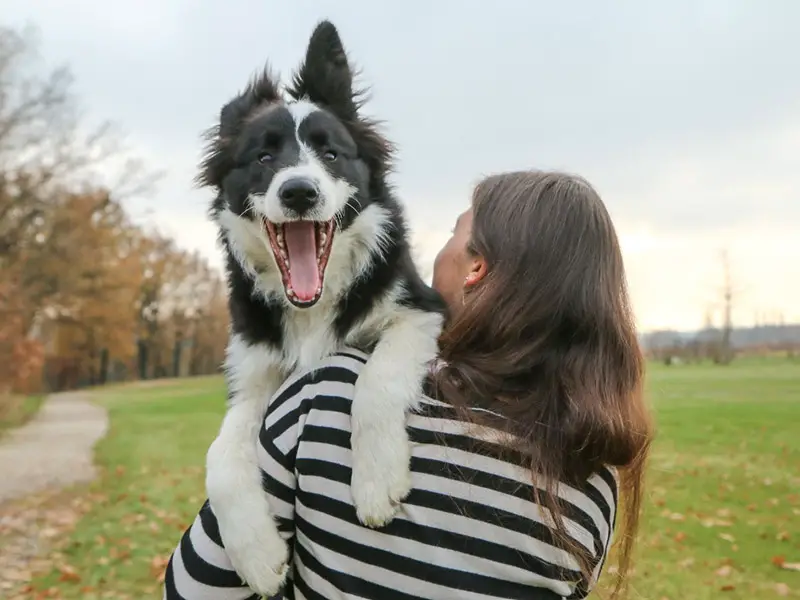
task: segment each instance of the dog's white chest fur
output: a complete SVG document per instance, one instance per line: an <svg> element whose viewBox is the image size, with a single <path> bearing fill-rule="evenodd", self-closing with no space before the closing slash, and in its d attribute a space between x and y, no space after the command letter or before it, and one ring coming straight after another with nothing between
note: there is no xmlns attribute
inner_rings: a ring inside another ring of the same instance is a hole
<svg viewBox="0 0 800 600"><path fill-rule="evenodd" d="M328 310L324 306L318 311L291 311L283 326L284 335L283 354L284 367L305 370L309 369L336 350L337 343L333 330L333 323Z"/></svg>

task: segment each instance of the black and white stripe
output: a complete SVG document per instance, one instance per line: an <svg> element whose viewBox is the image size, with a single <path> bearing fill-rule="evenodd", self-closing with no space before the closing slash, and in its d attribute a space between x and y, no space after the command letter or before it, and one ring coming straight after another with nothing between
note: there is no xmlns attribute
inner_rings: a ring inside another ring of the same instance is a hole
<svg viewBox="0 0 800 600"><path fill-rule="evenodd" d="M556 545L546 512L534 502L530 473L509 459L504 461L477 450L477 431L457 420L452 407L424 396L419 412L409 417L409 430L413 445L412 463L413 489L396 518L386 527L375 531L359 524L351 499L350 410L354 384L367 356L353 350L328 358L317 371L290 378L272 400L260 436L259 458L266 490L283 536L294 546L294 570L284 595L288 598L313 600L371 598L384 600L439 599L487 600L496 598L543 599L583 598L588 594L575 558ZM248 600L256 597L233 571L222 544L213 511L207 502L170 559L163 596L169 600ZM572 538L591 552L595 565L593 583L598 577L612 538L617 506L617 474L612 468L596 474L579 488L561 484L557 492L565 508L565 525ZM479 435L486 444L486 431Z"/></svg>

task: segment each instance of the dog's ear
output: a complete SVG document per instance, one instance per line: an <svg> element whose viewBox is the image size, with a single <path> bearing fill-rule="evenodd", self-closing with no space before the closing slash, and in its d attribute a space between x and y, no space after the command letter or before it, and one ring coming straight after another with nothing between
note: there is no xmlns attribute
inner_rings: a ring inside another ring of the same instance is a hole
<svg viewBox="0 0 800 600"><path fill-rule="evenodd" d="M355 118L359 106L353 88L354 77L337 29L331 22L326 20L318 23L311 36L304 61L293 77L292 83L287 92L296 99L306 98L314 103L328 107L339 116L348 119Z"/></svg>
<svg viewBox="0 0 800 600"><path fill-rule="evenodd" d="M224 106L220 114L219 128L220 138L231 138L236 136L247 117L262 105L277 102L280 98L279 91L267 64L262 71L253 78L243 92Z"/></svg>
<svg viewBox="0 0 800 600"><path fill-rule="evenodd" d="M202 186L206 185L219 186L224 175L231 167L230 145L240 132L246 120L255 110L264 105L278 101L280 97L278 88L268 66L265 66L262 72L257 74L240 94L224 106L221 110L218 124L207 131L204 136L207 141L204 157L200 166L200 172L196 178L196 183Z"/></svg>

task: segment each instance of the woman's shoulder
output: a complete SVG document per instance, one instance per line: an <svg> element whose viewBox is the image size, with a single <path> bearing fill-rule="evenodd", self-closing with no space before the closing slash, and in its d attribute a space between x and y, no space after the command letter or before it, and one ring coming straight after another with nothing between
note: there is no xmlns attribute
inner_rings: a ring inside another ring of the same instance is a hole
<svg viewBox="0 0 800 600"><path fill-rule="evenodd" d="M325 357L312 367L305 369L299 369L290 375L278 389L274 396L275 401L285 400L291 397L300 395L307 397L316 393L321 393L327 386L341 384L350 385L354 384L361 370L368 360L369 355L360 350L348 348Z"/></svg>
<svg viewBox="0 0 800 600"><path fill-rule="evenodd" d="M496 474L503 474L517 480L518 484L531 483L529 470L519 468L528 461L503 451L499 456L489 457L479 448L486 446L506 446L502 431L484 427L476 427L464 422L465 415L450 404L435 398L432 393L422 393L417 409L409 417L411 436L418 443L425 443L449 448L448 460L457 455L469 463L478 462L481 469L488 468ZM323 413L329 414L331 410L347 412L359 374L369 359L369 354L354 348L345 348L324 358L312 368L290 376L275 396L270 409L276 408L282 404L297 405L306 401L308 412L316 408L324 408ZM600 469L586 480L578 483L560 483L559 497L585 507L589 501L603 516L603 520L614 521L618 499L619 475L614 467L608 466ZM488 412L481 408L473 408L474 412ZM492 465L483 465L488 460ZM503 417L491 413L499 419Z"/></svg>

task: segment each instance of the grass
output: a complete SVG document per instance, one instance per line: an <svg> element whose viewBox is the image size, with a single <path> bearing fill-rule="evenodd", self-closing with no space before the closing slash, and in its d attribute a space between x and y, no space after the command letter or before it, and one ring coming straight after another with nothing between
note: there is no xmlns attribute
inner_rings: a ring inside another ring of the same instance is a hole
<svg viewBox="0 0 800 600"><path fill-rule="evenodd" d="M8 395L0 396L0 437L10 430L25 424L37 413L44 400L44 396L38 395L30 396Z"/></svg>
<svg viewBox="0 0 800 600"><path fill-rule="evenodd" d="M800 597L800 573L778 568L780 562L800 563L800 373L800 364L783 360L742 361L726 368L710 366L650 367L648 387L657 417L658 435L649 469L648 498L634 585L634 597L679 599Z"/></svg>
<svg viewBox="0 0 800 600"><path fill-rule="evenodd" d="M650 468L645 514L631 598L676 600L800 598L800 573L779 566L800 562L800 364L776 359L739 361L728 367L693 365L666 367L653 364L648 375L649 394L656 413L659 433ZM204 499L203 466L205 452L219 425L225 397L222 382L214 377L152 385L142 384L103 390L97 399L110 410L111 430L97 448L97 459L104 472L89 494L94 504L67 540L51 572L38 578L32 591L51 589L52 598L159 598L159 578L165 560Z"/></svg>

